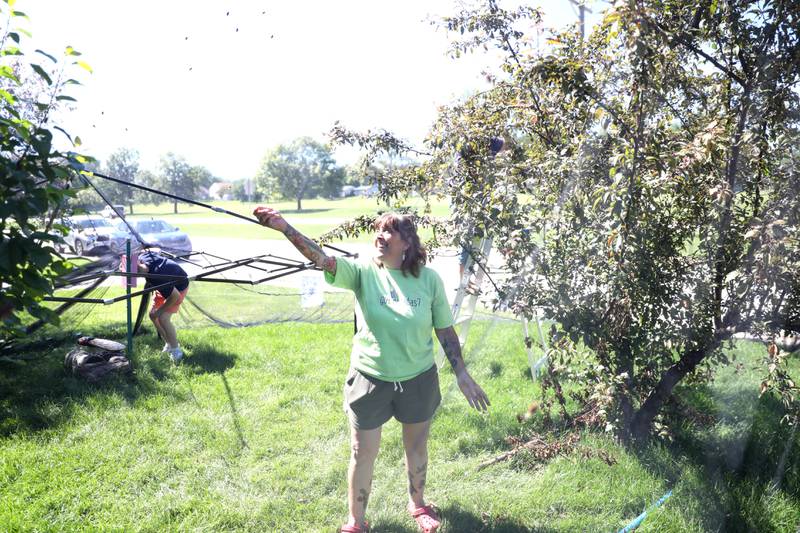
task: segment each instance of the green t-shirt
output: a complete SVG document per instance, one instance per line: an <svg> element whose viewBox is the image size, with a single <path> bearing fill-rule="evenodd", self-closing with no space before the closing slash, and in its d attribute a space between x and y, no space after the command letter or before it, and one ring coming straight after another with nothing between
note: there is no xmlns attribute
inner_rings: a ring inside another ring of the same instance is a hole
<svg viewBox="0 0 800 533"><path fill-rule="evenodd" d="M452 326L453 320L441 278L435 271L427 267L422 267L417 278L410 274L404 276L402 270L380 267L372 260L361 262L337 256L336 275L325 272L326 281L333 286L354 291L357 302L356 310L358 329L354 337L350 366L364 373L385 381L403 381L414 377L429 369L434 364L432 328L440 329Z"/></svg>

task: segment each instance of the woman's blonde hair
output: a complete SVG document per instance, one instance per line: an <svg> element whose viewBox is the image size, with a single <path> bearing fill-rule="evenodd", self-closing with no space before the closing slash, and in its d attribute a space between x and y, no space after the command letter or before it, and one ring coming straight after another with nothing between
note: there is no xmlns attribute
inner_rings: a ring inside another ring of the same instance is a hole
<svg viewBox="0 0 800 533"><path fill-rule="evenodd" d="M410 273L415 277L419 277L420 268L425 265L427 261L427 253L419 238L417 231L416 224L412 215L407 215L395 213L385 213L376 219L373 226L376 231L383 228L389 228L397 232L405 242L409 244L409 248L406 251L401 265L401 269L404 275Z"/></svg>

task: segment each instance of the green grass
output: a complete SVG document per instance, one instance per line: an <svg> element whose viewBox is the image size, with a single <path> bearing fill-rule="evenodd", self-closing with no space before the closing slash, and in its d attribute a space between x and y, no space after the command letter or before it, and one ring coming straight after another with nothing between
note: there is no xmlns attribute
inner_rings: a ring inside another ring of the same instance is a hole
<svg viewBox="0 0 800 533"><path fill-rule="evenodd" d="M269 205L281 211L290 223L303 233L314 238L327 232L340 223L354 218L360 215L373 215L379 210L386 210L387 206L372 198L356 197L330 200L324 199L312 199L303 201L303 211L297 211L295 202L248 203L235 201L215 201L208 204L252 218L252 210L258 205ZM134 213L130 218L154 217L161 218L185 231L192 237L201 237L277 239L282 237L274 232L267 231L262 227L228 215L214 212L206 208L179 202L177 215L173 213L173 204L169 203L156 204L134 205ZM437 201L432 206L432 213L437 216L446 216L449 212L449 204L445 201ZM423 210L423 201L418 198L411 198L404 204ZM364 235L350 242L371 242L371 235ZM428 230L421 230L422 239L430 237Z"/></svg>
<svg viewBox="0 0 800 533"><path fill-rule="evenodd" d="M349 449L347 423L341 408L341 385L347 368L352 325L286 323L225 330L214 327L181 330L179 335L190 356L177 368L160 352L161 343L149 332L136 338L134 376L91 385L65 374L61 363L68 344L26 355L25 362L0 361L0 528L11 531L127 530L136 531L334 531L345 517L346 473ZM493 402L487 416L469 410L448 370L441 373L443 404L436 416L431 439L427 495L443 509L443 532L611 531L619 529L671 488L674 496L648 518L639 531L794 531L800 519L800 446L795 438L779 491L768 489L790 430L776 423L781 406L757 395L759 346L742 342L735 350L745 369L725 368L708 387L680 389L682 399L713 414L717 420L707 426L683 417L674 442L629 450L605 434L585 433L581 448L605 451L618 462L610 465L591 454L574 453L529 470L520 462L504 462L479 471L477 465L507 449L504 437L535 429L546 434L538 417L521 426L515 418L540 391L527 377L528 368L518 324L483 320L474 322L464 357ZM368 516L376 531L411 532L416 530L406 515L402 444L397 422L385 426ZM80 326L86 331L124 339L124 305L115 304L93 314Z"/></svg>

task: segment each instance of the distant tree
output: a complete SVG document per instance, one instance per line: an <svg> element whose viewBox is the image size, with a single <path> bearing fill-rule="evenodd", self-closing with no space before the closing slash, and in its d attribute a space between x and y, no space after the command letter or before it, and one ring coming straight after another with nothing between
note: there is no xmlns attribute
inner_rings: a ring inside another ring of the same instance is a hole
<svg viewBox="0 0 800 533"><path fill-rule="evenodd" d="M137 175L139 171L139 154L136 150L125 148L120 148L111 154L102 168L103 173L115 178L129 182L135 183ZM135 188L109 181L104 181L98 185L111 202L115 204L129 204L130 214L133 214L133 206L135 199Z"/></svg>
<svg viewBox="0 0 800 533"><path fill-rule="evenodd" d="M348 165L344 167L344 185L354 186L362 186L364 178L364 174L360 164L355 164L353 165Z"/></svg>
<svg viewBox="0 0 800 533"><path fill-rule="evenodd" d="M157 204L162 202L165 198L165 197L140 189L134 189L133 194L133 198L136 203L147 204ZM140 170L136 174L135 183L152 188L159 188L159 181L157 176L150 170Z"/></svg>
<svg viewBox="0 0 800 533"><path fill-rule="evenodd" d="M259 191L267 196L271 196L277 193L286 198L296 199L298 211L302 209L302 200L324 193L330 194L332 189L343 182L343 173L337 166L329 148L322 144L308 137L302 137L287 145L281 145L268 152L256 177Z"/></svg>
<svg viewBox="0 0 800 533"><path fill-rule="evenodd" d="M340 195L342 187L345 183L345 176L346 176L344 167L335 167L324 177L320 192L321 195L326 198L338 198Z"/></svg>
<svg viewBox="0 0 800 533"><path fill-rule="evenodd" d="M179 196L190 198L196 196L196 184L192 177L192 168L183 157L170 152L166 154L161 158L157 180L158 189ZM177 200L173 200L173 205L174 213L177 214Z"/></svg>
<svg viewBox="0 0 800 533"><path fill-rule="evenodd" d="M189 171L189 178L193 183L194 190L195 192L193 196L199 197L208 198L208 189L214 181L219 181L219 179L215 178L209 170L202 166L192 166Z"/></svg>
<svg viewBox="0 0 800 533"><path fill-rule="evenodd" d="M233 198L239 201L247 201L247 195L245 189L244 180L237 180L233 182L232 181L231 194Z"/></svg>
<svg viewBox="0 0 800 533"><path fill-rule="evenodd" d="M74 179L71 185L73 193L66 203L60 214L63 217L75 214L79 214L102 209L106 204L93 188L82 179ZM92 160L83 165L84 170L89 173L100 170L100 164L97 160Z"/></svg>
<svg viewBox="0 0 800 533"><path fill-rule="evenodd" d="M231 193L234 199L242 202L259 201L263 198L259 190L256 190L254 180L250 179L242 179L240 180L236 180L232 182L232 188ZM248 195L248 182L250 182L250 192Z"/></svg>

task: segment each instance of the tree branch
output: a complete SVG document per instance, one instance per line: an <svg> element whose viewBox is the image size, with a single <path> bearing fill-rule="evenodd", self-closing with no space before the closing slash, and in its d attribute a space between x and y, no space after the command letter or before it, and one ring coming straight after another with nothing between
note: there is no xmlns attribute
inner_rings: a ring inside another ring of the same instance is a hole
<svg viewBox="0 0 800 533"><path fill-rule="evenodd" d="M717 59L699 48L683 35L671 34L661 23L642 17L660 31L668 40L671 46L677 43L684 46L697 55L703 58L713 65L719 70L735 81L740 85L745 86L746 80L724 65Z"/></svg>

